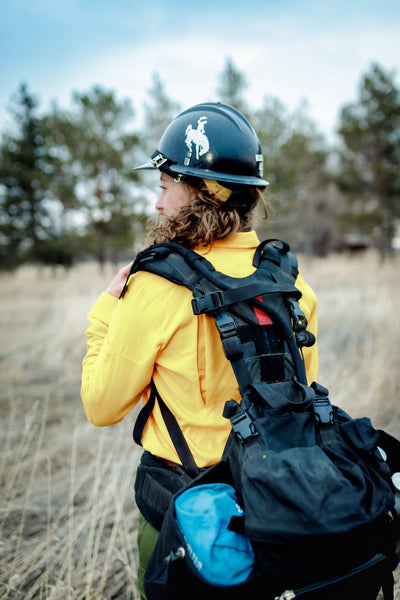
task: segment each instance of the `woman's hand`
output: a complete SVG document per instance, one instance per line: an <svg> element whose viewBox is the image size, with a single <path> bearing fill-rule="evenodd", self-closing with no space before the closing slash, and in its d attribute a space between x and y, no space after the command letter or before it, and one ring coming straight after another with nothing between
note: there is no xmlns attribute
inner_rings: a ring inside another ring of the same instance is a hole
<svg viewBox="0 0 400 600"><path fill-rule="evenodd" d="M132 267L132 262L127 265L121 268L105 290L105 292L117 298L119 298L120 295L125 283L130 271L131 265Z"/></svg>

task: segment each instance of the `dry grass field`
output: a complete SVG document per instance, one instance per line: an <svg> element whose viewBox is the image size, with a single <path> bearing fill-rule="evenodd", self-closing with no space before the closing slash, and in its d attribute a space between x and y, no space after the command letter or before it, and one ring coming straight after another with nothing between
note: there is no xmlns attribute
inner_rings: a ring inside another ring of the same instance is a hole
<svg viewBox="0 0 400 600"><path fill-rule="evenodd" d="M1 346L0 431L0 598L4 600L88 600L135 599L136 559L135 547L137 512L133 498L134 475L140 453L132 442L131 433L135 415L131 413L121 424L99 430L87 422L80 400L80 366L85 350L86 314L115 271L109 266L101 276L96 265L81 265L68 272L25 267L13 274L0 275ZM385 428L394 435L400 435L399 312L399 257L381 266L373 253L360 256L335 256L303 262L302 272L315 290L319 300L320 382L330 388L332 400L354 416L370 415L375 426Z"/></svg>

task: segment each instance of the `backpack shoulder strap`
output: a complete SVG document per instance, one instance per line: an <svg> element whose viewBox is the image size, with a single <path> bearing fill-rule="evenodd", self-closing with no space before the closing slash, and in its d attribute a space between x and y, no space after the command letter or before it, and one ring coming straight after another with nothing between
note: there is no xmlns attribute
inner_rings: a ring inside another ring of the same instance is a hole
<svg viewBox="0 0 400 600"><path fill-rule="evenodd" d="M145 404L139 413L134 426L133 433L133 439L138 445L142 445L142 437L145 426L157 400L164 421L174 446L181 461L187 473L194 479L199 473L199 472L188 445L184 436L175 417L163 400L159 394L153 381L152 381L150 394L148 402Z"/></svg>
<svg viewBox="0 0 400 600"><path fill-rule="evenodd" d="M209 273L215 272L214 268L209 261L194 251L172 242L167 242L158 244L152 246L138 254L132 266L126 282L120 296L121 298L125 294L129 277L133 274L141 270L149 272L163 277L176 284L184 286L193 291L203 277L207 278Z"/></svg>
<svg viewBox="0 0 400 600"><path fill-rule="evenodd" d="M253 265L257 268L261 267L262 261L267 261L276 265L288 276L295 281L299 273L297 257L290 251L290 247L287 242L275 238L271 238L260 243L256 250L253 261Z"/></svg>
<svg viewBox="0 0 400 600"><path fill-rule="evenodd" d="M161 276L178 285L185 286L193 292L197 287L204 291L208 290L207 279L204 275L214 271L214 267L200 255L173 242L154 245L139 254L133 264L120 297L123 297L126 291L128 281L131 275L141 270ZM193 478L199 474L199 470L176 418L162 399L152 380L150 397L139 413L133 429L133 440L141 446L143 431L157 400L165 424L172 442L186 472ZM202 268L197 268L201 262Z"/></svg>

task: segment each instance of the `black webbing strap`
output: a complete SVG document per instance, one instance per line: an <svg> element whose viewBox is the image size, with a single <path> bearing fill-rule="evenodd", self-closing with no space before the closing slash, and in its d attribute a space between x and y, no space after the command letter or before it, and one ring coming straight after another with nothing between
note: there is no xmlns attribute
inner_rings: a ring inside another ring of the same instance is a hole
<svg viewBox="0 0 400 600"><path fill-rule="evenodd" d="M133 439L138 445L142 445L142 436L144 428L151 413L154 407L156 399L157 399L163 419L172 442L186 472L194 479L200 472L197 466L184 436L175 417L160 396L153 381L152 382L151 393L148 401L141 410L136 420L133 431Z"/></svg>
<svg viewBox="0 0 400 600"><path fill-rule="evenodd" d="M225 355L230 362L240 389L242 396L251 383L252 379L243 355L243 349L239 334L234 318L227 310L224 309L213 312L212 314L219 332Z"/></svg>
<svg viewBox="0 0 400 600"><path fill-rule="evenodd" d="M193 291L194 297L192 301L192 305L194 314L201 314L211 312L219 308L223 308L235 304L263 295L272 294L276 294L277 290L276 282L265 279L229 289L225 289L221 286L220 288L213 286L210 291L204 292L194 289ZM294 287L289 281L282 281L278 291L283 295L296 299L301 297L301 292ZM199 281L204 284L204 279Z"/></svg>
<svg viewBox="0 0 400 600"><path fill-rule="evenodd" d="M141 409L135 423L133 431L133 438L136 444L142 446L142 437L145 426L147 422L154 407L156 398L156 390L155 386L152 381L151 392L147 403Z"/></svg>

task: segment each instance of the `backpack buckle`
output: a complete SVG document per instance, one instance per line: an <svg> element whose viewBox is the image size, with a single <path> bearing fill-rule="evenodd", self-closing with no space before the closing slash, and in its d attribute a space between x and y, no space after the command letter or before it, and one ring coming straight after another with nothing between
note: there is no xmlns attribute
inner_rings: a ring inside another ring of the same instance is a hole
<svg viewBox="0 0 400 600"><path fill-rule="evenodd" d="M238 438L242 443L246 443L250 439L258 436L259 434L256 429L254 422L250 418L247 413L243 410L237 410L235 414L230 418L232 428Z"/></svg>
<svg viewBox="0 0 400 600"><path fill-rule="evenodd" d="M243 354L242 345L238 334L238 330L235 322L232 316L225 311L218 311L214 316L217 327L219 331L225 355L228 360L232 360L240 358Z"/></svg>
<svg viewBox="0 0 400 600"><path fill-rule="evenodd" d="M299 332L305 330L307 326L307 320L304 314L300 308L299 303L293 300L288 300L288 304L290 312L291 317L293 321L293 327L294 331Z"/></svg>
<svg viewBox="0 0 400 600"><path fill-rule="evenodd" d="M196 315L202 314L214 311L225 306L225 300L223 292L220 290L216 290L206 294L203 296L197 297L192 299L192 305L193 313Z"/></svg>
<svg viewBox="0 0 400 600"><path fill-rule="evenodd" d="M333 424L334 422L332 406L329 398L315 398L313 401L313 405L315 418L317 423L321 425Z"/></svg>

